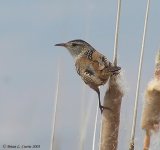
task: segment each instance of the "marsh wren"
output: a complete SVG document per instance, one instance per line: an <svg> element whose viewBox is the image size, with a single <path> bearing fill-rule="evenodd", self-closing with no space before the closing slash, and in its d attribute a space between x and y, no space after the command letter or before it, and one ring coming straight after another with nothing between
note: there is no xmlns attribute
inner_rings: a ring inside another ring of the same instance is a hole
<svg viewBox="0 0 160 150"><path fill-rule="evenodd" d="M82 80L91 88L95 91L97 92L99 101L99 107L101 111L102 114L103 110L104 109L110 109L110 108L102 106L101 104L100 97L100 93L99 86L104 85L108 80L110 76L115 74L119 74L119 71L121 68L117 66L115 66L103 55L94 49L91 45L84 41L79 39L75 40L73 40L66 43L62 43L54 45L56 46L62 46L68 49L68 50L74 59L75 61L75 65L77 73L81 76Z"/></svg>

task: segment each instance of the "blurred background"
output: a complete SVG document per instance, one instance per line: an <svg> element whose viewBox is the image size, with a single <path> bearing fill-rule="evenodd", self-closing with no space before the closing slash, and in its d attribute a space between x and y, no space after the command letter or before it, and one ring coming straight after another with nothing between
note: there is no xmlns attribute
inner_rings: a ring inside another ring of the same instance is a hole
<svg viewBox="0 0 160 150"><path fill-rule="evenodd" d="M19 145L40 145L39 150L49 150L51 141L55 95L57 80L57 70L60 69L60 90L58 102L55 141L55 150L75 150L80 149L80 145L83 145L85 150L91 149L92 145L93 132L96 109L98 99L96 93L84 85L80 78L76 73L73 60L66 49L54 46L54 44L75 39L82 39L88 42L112 61L117 7L117 1L109 0L103 0L99 1L95 0L34 0L13 0L0 0L0 90L0 150L4 144L9 145L21 144ZM119 141L119 150L127 150L128 148L132 121L139 59L147 0L133 0L135 1L122 0L122 9L120 22L118 63L123 69L123 84L125 91L125 96L123 99L121 113L121 121ZM157 51L160 46L160 23L159 19L160 15L160 1L151 1L147 35L146 39L144 60L142 74L142 78L138 111L138 119L136 131L136 150L142 149L143 133L140 125L143 102L144 89L153 76L154 66L154 59ZM158 146L153 146L155 150L159 149L160 145L157 141L159 137L155 137L154 143ZM105 85L102 89L101 97L103 98L106 87ZM96 147L98 150L98 134L97 132L96 142ZM84 142L80 144L82 137L83 132ZM99 122L97 131L99 130Z"/></svg>

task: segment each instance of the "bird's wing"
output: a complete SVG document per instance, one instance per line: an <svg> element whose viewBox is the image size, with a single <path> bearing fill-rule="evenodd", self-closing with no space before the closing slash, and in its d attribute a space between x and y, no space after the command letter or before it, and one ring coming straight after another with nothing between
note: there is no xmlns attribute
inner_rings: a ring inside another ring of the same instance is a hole
<svg viewBox="0 0 160 150"><path fill-rule="evenodd" d="M89 68L87 69L83 72L82 80L83 79L86 84L92 85L96 85L97 86L103 84L103 81L95 75L92 71L93 70Z"/></svg>
<svg viewBox="0 0 160 150"><path fill-rule="evenodd" d="M78 59L77 59L75 64L77 72L81 77L84 82L90 86L93 85L99 85L103 84L103 81L99 78L98 77L96 74L97 73L93 65L93 62L87 58L86 57L82 57ZM91 88L93 88L92 86Z"/></svg>
<svg viewBox="0 0 160 150"><path fill-rule="evenodd" d="M99 66L99 68L97 69L101 70L106 69L110 72L115 72L121 69L120 67L116 66L115 66L103 55L97 51L95 51L92 55L92 61L94 61L98 62Z"/></svg>

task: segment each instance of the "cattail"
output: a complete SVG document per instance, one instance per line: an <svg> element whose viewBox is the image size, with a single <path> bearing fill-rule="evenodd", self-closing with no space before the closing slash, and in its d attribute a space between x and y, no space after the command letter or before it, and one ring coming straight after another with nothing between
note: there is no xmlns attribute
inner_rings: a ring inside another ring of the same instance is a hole
<svg viewBox="0 0 160 150"><path fill-rule="evenodd" d="M154 79L151 81L149 83L146 90L145 95L145 102L142 117L142 129L148 129L155 130L156 124L157 126L160 121L160 52L158 52L155 63L155 68Z"/></svg>
<svg viewBox="0 0 160 150"><path fill-rule="evenodd" d="M145 101L142 116L142 123L141 125L142 127L146 132L144 143L144 150L148 148L149 148L150 142L150 137L151 131L155 131L156 132L158 128L160 121L160 51L158 51L158 53L156 57L155 64L155 68L154 77L152 81L150 81L145 92Z"/></svg>
<svg viewBox="0 0 160 150"><path fill-rule="evenodd" d="M104 100L104 106L110 107L112 111L106 110L104 110L103 114L102 123L100 147L100 150L117 150L118 142L118 137L120 118L120 111L123 94L123 92L122 87L118 81L119 79L119 77L114 77L114 76L110 78L108 90L106 92Z"/></svg>

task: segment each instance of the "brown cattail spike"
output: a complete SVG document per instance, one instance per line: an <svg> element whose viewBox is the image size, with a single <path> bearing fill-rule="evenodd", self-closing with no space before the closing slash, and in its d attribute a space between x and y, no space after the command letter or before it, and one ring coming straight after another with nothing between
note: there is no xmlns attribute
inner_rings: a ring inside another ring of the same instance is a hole
<svg viewBox="0 0 160 150"><path fill-rule="evenodd" d="M145 101L142 116L142 130L143 128L146 132L146 134L144 140L144 146L143 150L148 150L150 145L150 141L151 131L157 132L159 130L160 118L160 51L158 51L155 61L155 68L154 77L152 81L150 81L146 89L145 94Z"/></svg>

